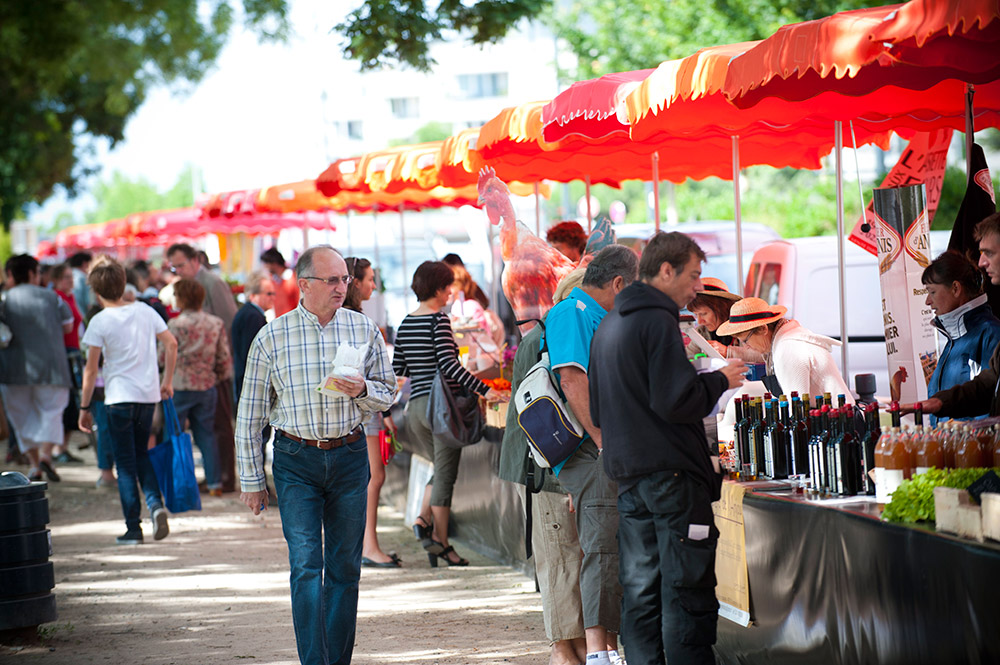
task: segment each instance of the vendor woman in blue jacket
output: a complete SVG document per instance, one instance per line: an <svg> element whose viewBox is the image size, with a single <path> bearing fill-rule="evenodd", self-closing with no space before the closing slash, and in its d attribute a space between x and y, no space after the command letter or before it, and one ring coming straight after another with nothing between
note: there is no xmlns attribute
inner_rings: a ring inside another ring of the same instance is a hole
<svg viewBox="0 0 1000 665"><path fill-rule="evenodd" d="M928 385L928 394L932 395L975 378L981 370L988 367L990 358L1000 339L1000 320L992 313L983 290L983 275L978 267L957 251L949 250L938 257L922 273L922 282L927 288L926 304L937 314L931 323L947 340ZM937 418L931 415L931 424L937 423ZM986 417L985 413L976 417Z"/></svg>

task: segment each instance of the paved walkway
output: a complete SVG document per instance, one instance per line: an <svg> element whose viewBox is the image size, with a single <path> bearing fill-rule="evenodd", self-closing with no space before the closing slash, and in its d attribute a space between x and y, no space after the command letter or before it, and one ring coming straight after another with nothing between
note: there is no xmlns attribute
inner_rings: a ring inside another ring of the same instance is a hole
<svg viewBox="0 0 1000 665"><path fill-rule="evenodd" d="M98 474L92 450L84 450L85 463L60 466L63 482L49 484L48 492L59 620L41 627L42 640L33 644L0 644L0 662L16 664L40 663L161 664L209 665L218 663L297 664L289 599L287 553L280 525L280 507L255 518L233 494L218 498L203 497L203 511L170 516L170 537L153 543L148 518L144 525L148 539L143 546L121 547L113 541L125 530L116 489L95 489ZM531 580L513 570L495 564L455 541L456 548L473 563L469 568L430 568L425 555L399 513L382 507L378 534L385 550L396 550L405 562L400 570L363 569L354 664L417 663L431 665L512 663L525 665L546 663L548 650L542 626L540 599ZM0 470L27 470L0 464Z"/></svg>

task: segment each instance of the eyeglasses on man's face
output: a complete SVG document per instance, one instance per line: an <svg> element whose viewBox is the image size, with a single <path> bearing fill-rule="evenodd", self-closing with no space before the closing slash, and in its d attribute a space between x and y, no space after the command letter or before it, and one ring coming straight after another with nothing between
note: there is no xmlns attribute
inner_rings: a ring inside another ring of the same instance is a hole
<svg viewBox="0 0 1000 665"><path fill-rule="evenodd" d="M338 284L349 285L353 279L351 275L343 275L341 276L335 276L327 278L315 277L311 276L303 277L303 279L319 281L324 283L330 286L334 286Z"/></svg>
<svg viewBox="0 0 1000 665"><path fill-rule="evenodd" d="M747 335L740 340L742 345L746 345L751 337L759 331L759 327L755 327L749 331Z"/></svg>

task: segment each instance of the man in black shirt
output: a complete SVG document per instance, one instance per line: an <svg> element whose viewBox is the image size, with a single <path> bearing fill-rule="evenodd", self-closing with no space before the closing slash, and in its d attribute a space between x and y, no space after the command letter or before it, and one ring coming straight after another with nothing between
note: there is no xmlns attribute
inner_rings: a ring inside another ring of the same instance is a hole
<svg viewBox="0 0 1000 665"><path fill-rule="evenodd" d="M706 255L690 237L676 233L657 233L644 250L639 265L639 279L616 296L614 308L603 319L592 340L589 373L591 420L602 432L604 470L618 485L620 577L625 600L621 623L629 665L715 663L711 645L715 642L718 605L715 595L715 551L719 533L714 524L711 502L719 498L721 481L717 452L708 449L702 419L711 413L725 389L743 384L744 363L737 359L719 371L698 374L687 358L679 324L679 310L691 302L700 286L701 263Z"/></svg>

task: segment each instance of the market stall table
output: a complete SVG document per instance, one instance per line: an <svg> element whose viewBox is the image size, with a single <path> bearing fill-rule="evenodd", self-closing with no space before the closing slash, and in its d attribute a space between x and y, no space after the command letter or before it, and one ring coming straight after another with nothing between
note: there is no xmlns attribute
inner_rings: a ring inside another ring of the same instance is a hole
<svg viewBox="0 0 1000 665"><path fill-rule="evenodd" d="M879 519L880 510L871 497L853 497L819 500L795 493L777 483L746 483L742 515L745 527L746 560L749 585L751 625L747 628L720 618L716 648L720 663L793 663L797 665L845 663L1000 663L1000 597L994 585L1000 570L1000 544L980 543L940 533L926 527L886 523Z"/></svg>

